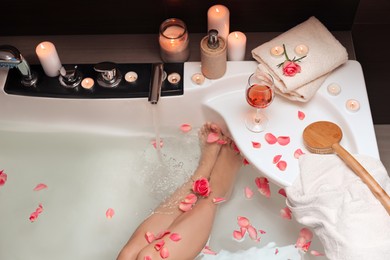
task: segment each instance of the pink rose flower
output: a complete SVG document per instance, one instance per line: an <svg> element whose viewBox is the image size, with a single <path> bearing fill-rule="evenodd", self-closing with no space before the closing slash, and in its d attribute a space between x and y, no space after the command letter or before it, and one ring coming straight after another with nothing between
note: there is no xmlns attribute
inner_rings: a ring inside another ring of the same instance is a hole
<svg viewBox="0 0 390 260"><path fill-rule="evenodd" d="M194 192L200 196L205 197L209 196L211 189L208 181L207 178L201 178L195 181L194 181L192 189Z"/></svg>
<svg viewBox="0 0 390 260"><path fill-rule="evenodd" d="M1 170L0 173L0 186L2 186L6 183L7 179L7 174L3 172L5 171Z"/></svg>
<svg viewBox="0 0 390 260"><path fill-rule="evenodd" d="M291 61L287 61L283 63L283 73L285 76L289 76L291 77L301 72L301 67L296 63Z"/></svg>

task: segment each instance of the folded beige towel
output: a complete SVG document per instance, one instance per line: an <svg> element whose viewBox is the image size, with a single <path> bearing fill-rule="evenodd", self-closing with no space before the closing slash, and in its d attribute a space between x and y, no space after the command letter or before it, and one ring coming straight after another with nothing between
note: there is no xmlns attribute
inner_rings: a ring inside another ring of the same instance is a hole
<svg viewBox="0 0 390 260"><path fill-rule="evenodd" d="M313 17L283 33L270 41L263 44L252 50L252 56L260 63L257 69L261 72L269 73L274 77L276 90L280 94L290 99L300 101L306 102L314 95L326 78L329 73L348 60L348 55L346 50L340 43L317 18ZM283 46L284 43L289 59L300 58L295 52L295 47L302 44L306 45L309 50L305 58L298 62L301 68L301 72L291 76L284 76L282 67L278 68L278 64L285 62L285 55L275 56L271 55L271 49L276 46Z"/></svg>

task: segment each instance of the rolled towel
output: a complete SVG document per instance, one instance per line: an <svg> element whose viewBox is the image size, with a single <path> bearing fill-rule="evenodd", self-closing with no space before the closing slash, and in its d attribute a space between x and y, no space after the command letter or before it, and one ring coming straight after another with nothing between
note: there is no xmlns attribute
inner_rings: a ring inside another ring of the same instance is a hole
<svg viewBox="0 0 390 260"><path fill-rule="evenodd" d="M390 217L385 209L368 188L337 155L321 155L307 154L300 157L300 175L291 186L286 188L287 198L287 203L297 221L313 229L324 246L326 256L330 259L345 260L365 259L386 260L390 257ZM390 179L383 165L380 161L370 157L361 155L354 156L373 176L386 192L390 193Z"/></svg>
<svg viewBox="0 0 390 260"><path fill-rule="evenodd" d="M252 50L252 56L260 63L258 69L260 72L269 73L274 77L275 81L276 92L292 100L306 102L314 95L326 78L329 73L348 60L348 54L345 48L341 44L316 17L311 17L302 23L281 34L270 41L263 44ZM302 44L308 47L308 52L305 58L296 63L301 66L301 71L293 76L287 76L283 74L282 66L278 67L279 64L283 63L286 59L285 55L273 56L270 50L276 46L284 46L288 55L291 60L295 57L300 58L295 52L295 48Z"/></svg>

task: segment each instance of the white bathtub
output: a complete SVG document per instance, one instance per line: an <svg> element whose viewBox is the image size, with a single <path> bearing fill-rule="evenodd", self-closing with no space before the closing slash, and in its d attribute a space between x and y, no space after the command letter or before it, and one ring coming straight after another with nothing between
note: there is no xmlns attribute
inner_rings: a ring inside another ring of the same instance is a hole
<svg viewBox="0 0 390 260"><path fill-rule="evenodd" d="M189 77L200 70L199 63L185 63L185 92L183 96L171 97L162 97L157 105L150 105L146 99L121 99L87 100L39 98L8 95L1 91L0 96L0 169L9 175L5 185L0 187L0 259L24 260L29 259L114 259L137 225L148 215L164 196L182 182L192 171L196 165L199 153L196 134L197 129L206 121L214 121L220 124L236 138L238 145L253 166L246 166L242 168L231 200L221 205L210 240L210 247L217 252L222 249L234 251L255 246L262 247L273 241L281 248L295 243L301 226L293 220L282 219L279 212L285 206L284 197L277 193L283 184L291 182L299 173L297 162L291 159L287 173L288 179L279 178L265 166L259 166L247 142L260 137L246 131L239 119L242 113L251 111L243 96L247 77L253 72L256 66L256 62L230 62L226 76L216 81L207 80L201 87L192 83ZM270 131L274 131L282 122L274 120L277 109L288 109L295 106L306 111L307 123L321 117L336 121L343 126L349 137L343 139L345 146L355 152L365 151L375 157L379 157L369 109L365 91L358 98L363 106L357 115L336 109L342 102L335 97L326 97L326 91L321 89L318 98L335 105L317 112L319 105L296 104L277 98L271 108L271 120ZM259 243L247 238L241 243L232 239L233 230L238 229L237 216L248 217L254 226L265 231ZM261 176L266 176L277 185L271 183L271 197L267 199L258 192L254 180ZM165 143L161 151L162 165L158 154L150 142L156 138L156 130ZM35 222L31 223L28 216L38 207L40 202L44 209ZM357 116L362 117L368 124L365 130L353 128ZM193 130L188 133L182 133L179 128L182 123L192 124ZM245 199L244 187L250 187L255 193L252 199ZM321 245L315 237L310 249L322 251ZM115 214L112 219L107 219L105 213L108 208L115 209ZM32 191L38 183L44 183L49 187L40 191ZM300 136L303 124L290 133L291 137ZM7 71L0 71L0 86L2 90ZM349 62L347 68L356 70L356 62ZM367 141L358 138L362 131L366 134ZM272 147L270 151L265 157L273 155L277 148ZM307 259L322 259L306 254ZM295 139L293 144L301 145L301 140ZM267 146L262 139L263 150L267 152Z"/></svg>

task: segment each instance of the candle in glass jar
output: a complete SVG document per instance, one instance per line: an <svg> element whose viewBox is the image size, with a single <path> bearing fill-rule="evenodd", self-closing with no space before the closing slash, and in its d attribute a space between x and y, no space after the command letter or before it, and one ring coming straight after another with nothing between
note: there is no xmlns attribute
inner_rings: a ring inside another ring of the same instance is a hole
<svg viewBox="0 0 390 260"><path fill-rule="evenodd" d="M160 52L163 62L183 62L188 60L190 52L189 51L189 41L188 34L185 23L179 19L171 18L173 19L168 19L161 24L160 29L159 41L160 47Z"/></svg>
<svg viewBox="0 0 390 260"><path fill-rule="evenodd" d="M36 53L46 75L50 77L55 77L59 75L59 72L62 66L61 62L58 55L55 47L53 43L46 41L37 45L36 49Z"/></svg>
<svg viewBox="0 0 390 260"><path fill-rule="evenodd" d="M229 34L228 39L228 60L233 61L240 61L244 60L245 56L246 48L246 37L244 33L236 31Z"/></svg>
<svg viewBox="0 0 390 260"><path fill-rule="evenodd" d="M218 32L219 36L226 40L228 36L229 32L229 25L230 13L228 8L222 5L215 5L211 7L210 7L207 14L208 22L208 31L212 29L216 29Z"/></svg>

